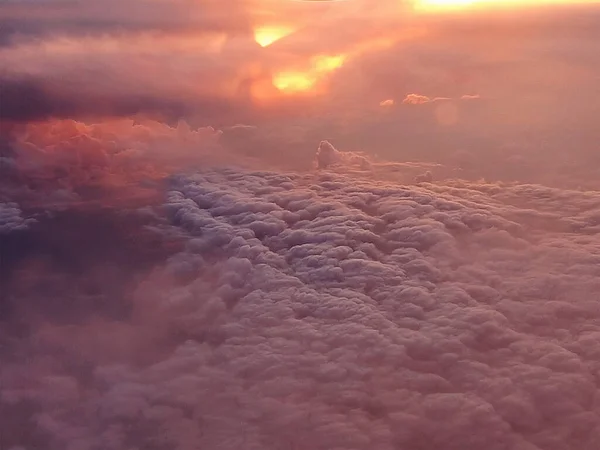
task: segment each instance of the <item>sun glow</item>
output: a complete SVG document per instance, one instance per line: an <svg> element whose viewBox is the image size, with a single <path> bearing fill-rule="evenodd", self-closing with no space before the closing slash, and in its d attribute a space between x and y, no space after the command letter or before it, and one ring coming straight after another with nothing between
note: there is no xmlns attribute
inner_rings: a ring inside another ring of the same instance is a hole
<svg viewBox="0 0 600 450"><path fill-rule="evenodd" d="M415 2L414 7L416 11L429 12L433 11L446 10L463 9L481 2L481 0L419 0Z"/></svg>
<svg viewBox="0 0 600 450"><path fill-rule="evenodd" d="M436 6L443 7L455 7L465 6L477 2L477 0L421 0L420 3L434 7Z"/></svg>
<svg viewBox="0 0 600 450"><path fill-rule="evenodd" d="M436 12L457 10L462 10L471 8L496 8L494 9L511 8L509 9L537 6L565 4L572 3L584 4L599 3L599 0L414 0L414 10L418 12Z"/></svg>
<svg viewBox="0 0 600 450"><path fill-rule="evenodd" d="M281 72L273 76L273 84L278 90L288 92L300 92L309 90L316 84L316 79L307 73L295 72Z"/></svg>
<svg viewBox="0 0 600 450"><path fill-rule="evenodd" d="M343 65L345 61L345 55L337 55L335 56L318 56L312 59L309 70L299 71L285 71L275 74L272 79L273 85L281 92L295 94L305 92L314 91L319 81Z"/></svg>
<svg viewBox="0 0 600 450"><path fill-rule="evenodd" d="M254 30L254 38L257 43L262 47L266 47L293 33L294 32L293 28L284 26L265 26L263 27L259 27Z"/></svg>

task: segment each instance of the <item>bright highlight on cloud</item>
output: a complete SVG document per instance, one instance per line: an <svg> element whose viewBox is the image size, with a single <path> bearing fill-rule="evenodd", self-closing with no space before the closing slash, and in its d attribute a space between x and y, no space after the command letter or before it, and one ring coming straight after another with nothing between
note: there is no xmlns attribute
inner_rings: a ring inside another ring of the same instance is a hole
<svg viewBox="0 0 600 450"><path fill-rule="evenodd" d="M433 9L437 8L444 9L446 8L451 9L456 8L460 8L477 3L481 2L483 0L417 0L417 9Z"/></svg>
<svg viewBox="0 0 600 450"><path fill-rule="evenodd" d="M598 3L598 0L414 0L414 10L422 12L440 12L459 11L473 7L478 9L493 8L517 8L537 6L542 6L566 4L589 4Z"/></svg>
<svg viewBox="0 0 600 450"><path fill-rule="evenodd" d="M304 71L285 71L277 73L273 76L273 83L276 88L285 93L299 93L308 92L314 90L319 82L343 65L346 57L340 54L335 56L316 56L311 60L309 68Z"/></svg>
<svg viewBox="0 0 600 450"><path fill-rule="evenodd" d="M254 36L257 43L262 47L266 47L289 35L294 31L292 27L278 26L265 26L263 27L257 27L254 32Z"/></svg>

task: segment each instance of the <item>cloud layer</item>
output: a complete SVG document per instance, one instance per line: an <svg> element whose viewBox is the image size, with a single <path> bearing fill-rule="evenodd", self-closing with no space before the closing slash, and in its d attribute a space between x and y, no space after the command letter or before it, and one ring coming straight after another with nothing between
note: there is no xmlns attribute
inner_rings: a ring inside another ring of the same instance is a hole
<svg viewBox="0 0 600 450"><path fill-rule="evenodd" d="M132 293L133 313L120 327L96 324L40 329L29 340L31 362L25 367L20 360L2 366L2 400L9 410L23 413L26 404L36 405L27 425L30 434L42 436L50 449L206 448L421 449L593 449L600 438L598 340L600 336L598 215L600 206L597 195L532 186L506 187L498 185L458 183L410 187L329 173L303 175L222 169L175 177L163 208L176 234L187 241L187 249L172 256L166 266ZM151 355L142 364L118 360L111 340L132 332L148 341L135 343L137 352ZM91 367L83 371L60 369L65 356L74 365L82 357ZM66 333L79 333L81 342L73 346Z"/></svg>
<svg viewBox="0 0 600 450"><path fill-rule="evenodd" d="M513 12L415 16L400 1L286 2L275 0L134 0L95 2L25 0L0 3L0 333L0 447L15 450L373 449L378 450L596 450L600 438L600 215L598 135L599 10L575 7Z"/></svg>

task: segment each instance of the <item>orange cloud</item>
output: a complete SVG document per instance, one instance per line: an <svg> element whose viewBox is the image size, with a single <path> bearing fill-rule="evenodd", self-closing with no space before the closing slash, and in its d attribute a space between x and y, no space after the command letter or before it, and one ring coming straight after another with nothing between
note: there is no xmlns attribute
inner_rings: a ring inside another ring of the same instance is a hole
<svg viewBox="0 0 600 450"><path fill-rule="evenodd" d="M426 96L417 94L408 94L403 101L403 104L417 105L422 104L429 103L433 100L432 99Z"/></svg>
<svg viewBox="0 0 600 450"><path fill-rule="evenodd" d="M454 99L447 97L437 97L431 98L427 96L412 93L407 95L403 101L403 104L414 105L418 105L437 102L444 101L450 101ZM463 95L458 99L463 100L475 100L482 98L478 95Z"/></svg>

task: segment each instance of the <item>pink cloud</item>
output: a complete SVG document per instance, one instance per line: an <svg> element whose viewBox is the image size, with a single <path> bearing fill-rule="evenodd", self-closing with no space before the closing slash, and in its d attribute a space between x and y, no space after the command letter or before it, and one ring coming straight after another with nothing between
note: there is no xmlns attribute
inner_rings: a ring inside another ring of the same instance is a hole
<svg viewBox="0 0 600 450"><path fill-rule="evenodd" d="M429 103L433 100L432 99L426 96L417 94L408 94L403 101L404 104L417 105L422 104Z"/></svg>

